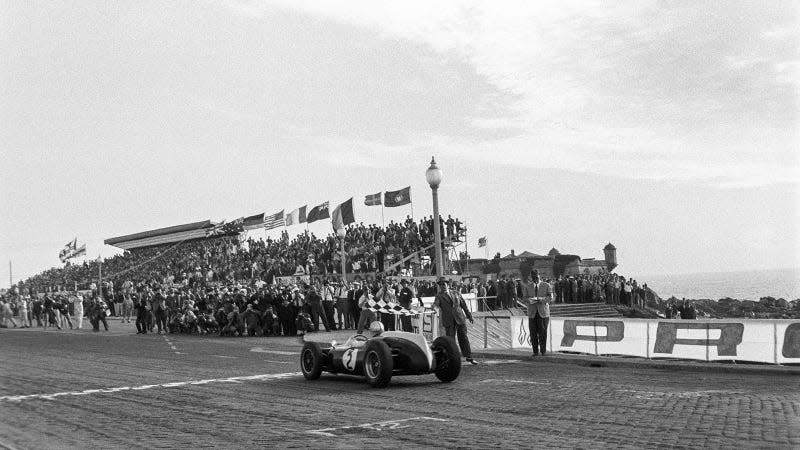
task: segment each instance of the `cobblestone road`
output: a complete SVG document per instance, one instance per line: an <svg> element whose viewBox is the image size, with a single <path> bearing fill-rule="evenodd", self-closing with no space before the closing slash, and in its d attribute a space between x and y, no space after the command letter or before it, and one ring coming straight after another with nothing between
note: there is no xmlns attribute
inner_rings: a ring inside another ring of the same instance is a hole
<svg viewBox="0 0 800 450"><path fill-rule="evenodd" d="M110 334L87 331L0 330L0 448L68 448L321 447L364 448L472 447L625 448L677 447L738 448L747 447L800 448L800 378L790 375L741 374L602 367L594 368L537 361L487 361L480 365L465 367L460 378L452 384L441 384L432 376L394 378L388 389L372 389L359 379L325 374L319 381L307 382L299 373L299 340L288 338L226 338L173 335L135 335L130 325L113 322Z"/></svg>

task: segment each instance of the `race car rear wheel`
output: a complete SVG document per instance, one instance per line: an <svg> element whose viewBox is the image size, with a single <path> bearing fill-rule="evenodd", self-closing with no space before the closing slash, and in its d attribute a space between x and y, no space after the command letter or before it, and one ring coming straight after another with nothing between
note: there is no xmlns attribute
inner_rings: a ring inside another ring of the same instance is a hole
<svg viewBox="0 0 800 450"><path fill-rule="evenodd" d="M381 340L370 340L365 347L364 366L364 373L367 380L372 387L386 387L391 380L393 368L393 358L389 346Z"/></svg>
<svg viewBox="0 0 800 450"><path fill-rule="evenodd" d="M315 342L306 342L301 353L301 370L304 376L308 380L314 380L319 378L321 374L323 366L323 354L320 344Z"/></svg>
<svg viewBox="0 0 800 450"><path fill-rule="evenodd" d="M448 336L440 336L434 340L432 347L436 360L435 376L444 383L448 383L454 380L459 376L461 368L461 353L458 346L453 338Z"/></svg>

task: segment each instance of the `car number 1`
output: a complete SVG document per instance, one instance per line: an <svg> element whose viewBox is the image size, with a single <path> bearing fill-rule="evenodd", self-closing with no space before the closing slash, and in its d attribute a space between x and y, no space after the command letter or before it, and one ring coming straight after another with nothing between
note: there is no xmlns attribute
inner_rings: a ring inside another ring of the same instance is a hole
<svg viewBox="0 0 800 450"><path fill-rule="evenodd" d="M350 371L354 371L356 366L356 362L358 350L353 348L346 350L342 358L343 364L346 369Z"/></svg>

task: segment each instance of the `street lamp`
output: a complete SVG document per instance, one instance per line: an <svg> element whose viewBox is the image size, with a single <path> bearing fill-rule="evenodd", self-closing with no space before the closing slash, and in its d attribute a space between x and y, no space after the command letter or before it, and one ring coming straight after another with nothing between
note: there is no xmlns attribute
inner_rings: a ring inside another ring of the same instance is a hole
<svg viewBox="0 0 800 450"><path fill-rule="evenodd" d="M433 208L433 212L435 251L435 258L436 276L439 277L443 276L442 242L441 240L440 223L438 205L438 189L442 179L442 170L436 164L434 157L432 158L430 167L426 171L426 179L432 190Z"/></svg>
<svg viewBox="0 0 800 450"><path fill-rule="evenodd" d="M344 244L346 233L345 227L343 227L336 230L336 235L340 238L341 244L341 250L342 280L343 284L346 283L346 256Z"/></svg>

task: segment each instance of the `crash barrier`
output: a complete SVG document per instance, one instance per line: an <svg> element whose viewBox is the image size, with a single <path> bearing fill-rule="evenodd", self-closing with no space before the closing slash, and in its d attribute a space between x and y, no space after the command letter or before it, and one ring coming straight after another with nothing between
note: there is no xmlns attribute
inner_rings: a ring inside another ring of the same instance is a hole
<svg viewBox="0 0 800 450"><path fill-rule="evenodd" d="M550 352L574 352L597 355L619 355L649 358L673 358L708 361L740 361L777 364L800 363L800 320L752 320L746 319L700 320L604 319L550 318L547 347ZM527 317L513 316L505 318L510 326L510 348L531 349ZM478 325L487 330L492 317L483 317ZM488 348L488 341L483 344Z"/></svg>
<svg viewBox="0 0 800 450"><path fill-rule="evenodd" d="M710 320L604 319L571 318L551 318L548 329L547 349L551 352L566 352L596 355L613 355L649 358L665 358L707 361L735 361L774 364L800 364L800 320L760 320L738 319ZM487 312L475 314L475 323L467 326L468 335L473 348L496 349L531 349L528 317ZM443 334L435 312L427 312L414 318L415 331L420 332L430 339Z"/></svg>

